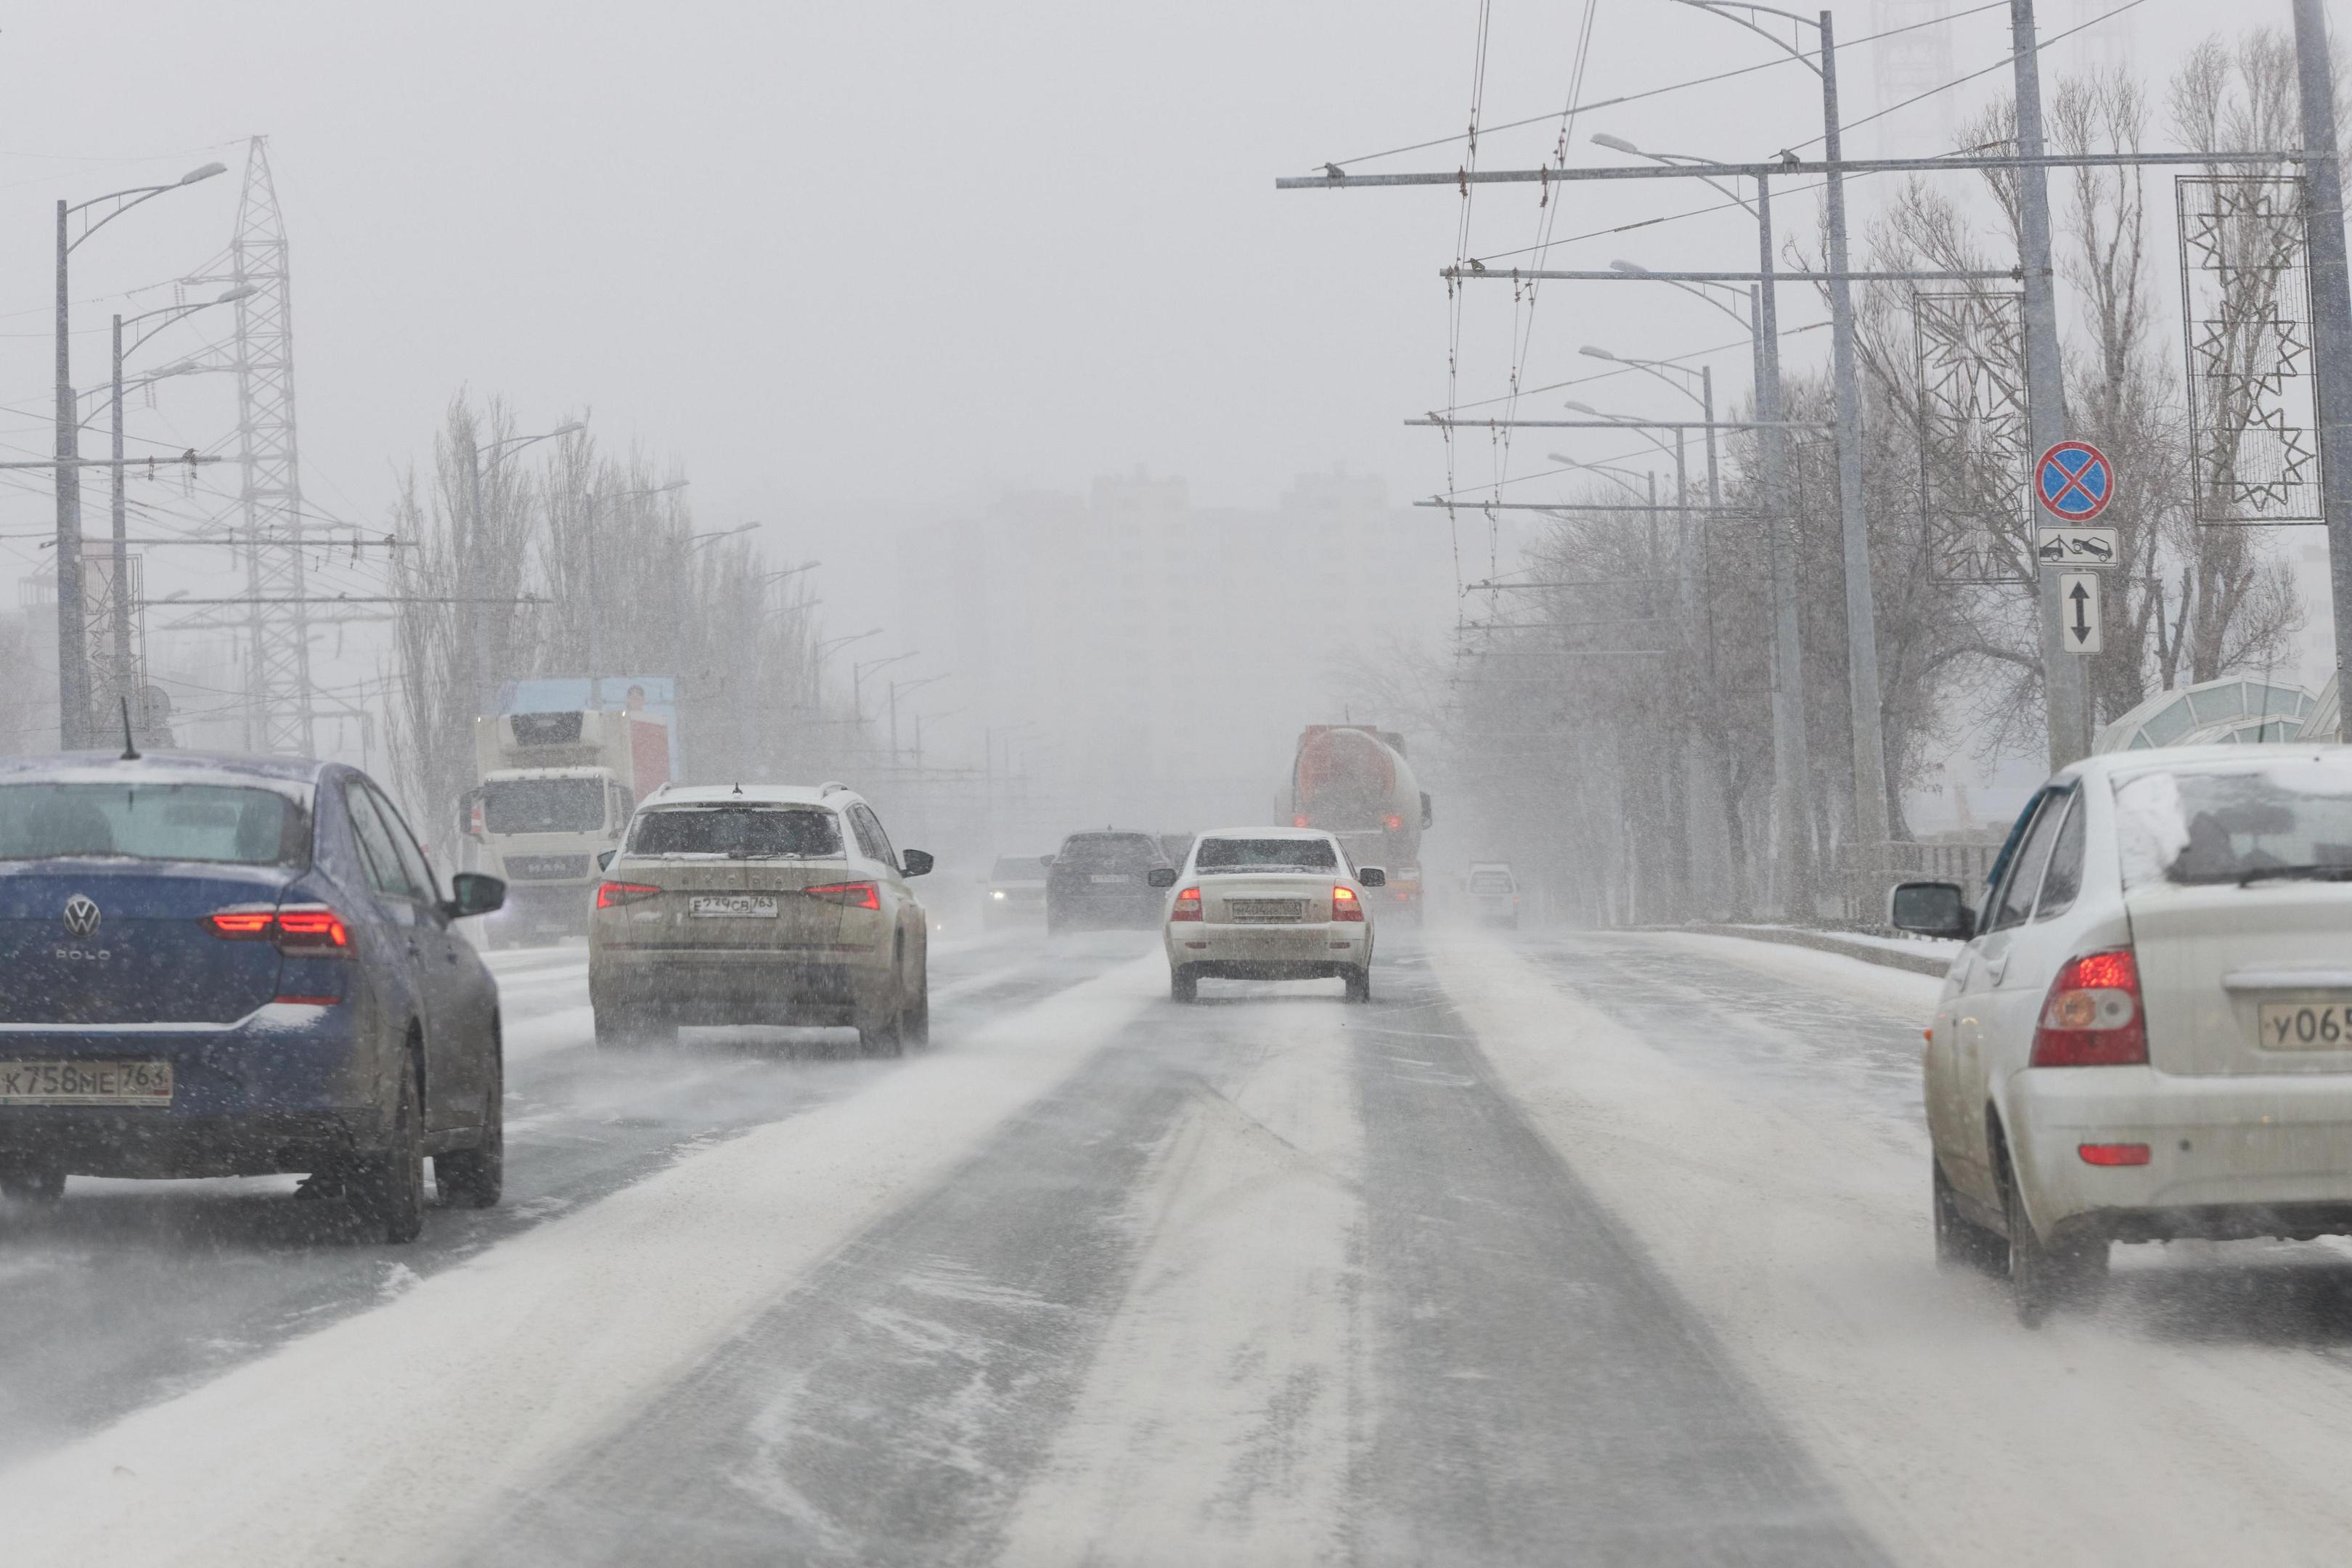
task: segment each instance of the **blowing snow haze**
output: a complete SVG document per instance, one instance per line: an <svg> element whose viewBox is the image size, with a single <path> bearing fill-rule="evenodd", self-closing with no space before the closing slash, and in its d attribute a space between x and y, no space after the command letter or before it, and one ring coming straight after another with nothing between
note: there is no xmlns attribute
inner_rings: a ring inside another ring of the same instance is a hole
<svg viewBox="0 0 2352 1568"><path fill-rule="evenodd" d="M1138 5L208 4L50 7L0 32L0 1555L9 1563L1834 1563L2336 1562L2352 1528L2342 1334L2352 1290L2352 784L2341 743L2350 590L2352 345L2331 0L1843 0L1830 12L1715 0Z"/></svg>

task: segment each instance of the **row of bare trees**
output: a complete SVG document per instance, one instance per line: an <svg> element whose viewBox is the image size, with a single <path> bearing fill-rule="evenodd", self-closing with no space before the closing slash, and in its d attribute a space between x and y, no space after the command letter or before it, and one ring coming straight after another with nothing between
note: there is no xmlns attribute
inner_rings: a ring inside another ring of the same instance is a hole
<svg viewBox="0 0 2352 1568"><path fill-rule="evenodd" d="M1722 511L1681 527L1673 512L1599 510L1641 499L1612 482L1579 493L1528 563L1525 589L1475 595L1449 669L1426 672L1417 697L1479 841L1536 871L1564 915L1602 924L1832 910L1853 856L1843 572L1830 387L1818 376L1786 387L1791 471L1783 523L1798 581L1806 779L1795 800L1804 853L1794 867L1775 856L1770 503L1753 437L1734 445ZM2098 721L2112 720L2158 689L2279 664L2302 625L2294 582L2267 531L2198 526L2191 502L2189 432L2171 324L2156 303L2163 268L2151 250L2147 182L2133 167L2072 170L2053 182L2071 434L2100 446L2132 479L2100 520L2120 529L2123 551L2090 683ZM1936 438L1924 408L1913 293L1879 284L1858 295L1857 346L1864 377L1864 500L1870 525L1890 823L1907 840L1905 798L1963 748L1983 759L2042 751L2042 669L2031 529L2017 471ZM2164 132L2190 152L2297 144L2292 45L2273 32L2197 48L2163 94ZM1973 216L1951 188L1916 180L1890 203L1870 232L1874 268L1999 274L2015 264L2018 219L2014 177L1994 174L1990 195L2006 234ZM2047 116L2054 151L2137 152L2153 142L2158 111L2142 84L2119 69L2063 81ZM1924 498L1982 508L2011 581L1955 585L1938 570ZM1962 147L1998 150L2013 141L2014 107L2002 101L1964 129ZM1985 281L1982 302L2015 284Z"/></svg>
<svg viewBox="0 0 2352 1568"><path fill-rule="evenodd" d="M818 675L817 625L806 574L772 568L751 542L719 530L698 531L682 478L636 454L609 455L583 427L527 447L502 402L478 403L462 394L450 404L426 473L409 472L394 512L398 560L393 753L399 788L442 840L454 833L453 804L474 781L473 719L495 709L500 683L536 677L667 675L677 679L680 736L692 776L706 779L819 776L856 748L856 718L826 701Z"/></svg>

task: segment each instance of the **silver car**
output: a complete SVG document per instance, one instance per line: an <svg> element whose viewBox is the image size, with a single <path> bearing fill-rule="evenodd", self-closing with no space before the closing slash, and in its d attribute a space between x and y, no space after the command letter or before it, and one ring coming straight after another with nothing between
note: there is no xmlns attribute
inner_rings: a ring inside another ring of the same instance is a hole
<svg viewBox="0 0 2352 1568"><path fill-rule="evenodd" d="M866 1055L894 1055L928 1038L927 917L907 881L930 870L933 858L920 850L896 851L870 805L844 784L815 786L665 786L638 807L597 889L590 934L590 990L599 1046L673 1038L680 1025L850 1026Z"/></svg>
<svg viewBox="0 0 2352 1568"><path fill-rule="evenodd" d="M1367 891L1387 885L1382 868L1352 868L1339 841L1328 831L1268 826L1223 829L1200 836L1181 868L1151 871L1150 885L1174 889L1162 923L1173 999L1195 1002L1201 980L1341 978L1348 1002L1369 1002L1375 936Z"/></svg>
<svg viewBox="0 0 2352 1568"><path fill-rule="evenodd" d="M2196 1237L2307 1237L2352 1232L2352 752L2336 746L2222 745L2132 751L2092 757L2055 774L2020 818L1980 913L1952 883L1907 883L1894 890L1893 923L1965 942L1946 980L1923 1060L1938 1259L2005 1272L2027 1322L2103 1281L2111 1242Z"/></svg>

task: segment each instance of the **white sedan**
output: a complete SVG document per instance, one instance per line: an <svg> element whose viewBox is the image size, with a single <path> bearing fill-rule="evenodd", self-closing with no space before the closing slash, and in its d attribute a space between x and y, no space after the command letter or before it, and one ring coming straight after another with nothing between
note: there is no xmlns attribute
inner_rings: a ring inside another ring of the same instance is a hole
<svg viewBox="0 0 2352 1568"><path fill-rule="evenodd" d="M2025 1322L2102 1282L2111 1241L2352 1234L2352 752L2336 747L2226 745L2145 750L2095 756L2062 771L2039 793L2011 835L1980 915L1952 883L1905 883L1892 894L1894 924L1966 942L1944 984L1925 1057L1925 1100L1932 1143L1934 1220L1939 1261L2005 1271Z"/></svg>
<svg viewBox="0 0 2352 1568"><path fill-rule="evenodd" d="M1177 1002L1194 1002L1202 978L1264 979L1341 978L1348 1002L1369 1002L1375 932L1365 891L1387 885L1382 868L1351 868L1339 841L1328 832L1284 827L1243 827L1202 834L1181 868L1151 871L1151 885L1173 889L1163 923L1172 995Z"/></svg>

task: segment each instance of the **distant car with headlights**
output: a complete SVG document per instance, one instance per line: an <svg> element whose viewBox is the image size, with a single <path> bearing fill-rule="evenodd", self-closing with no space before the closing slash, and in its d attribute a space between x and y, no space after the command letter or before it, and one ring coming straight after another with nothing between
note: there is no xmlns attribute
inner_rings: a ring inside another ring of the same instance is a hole
<svg viewBox="0 0 2352 1568"><path fill-rule="evenodd" d="M2059 772L2036 795L2013 829L1979 912L1954 883L1910 881L1893 889L1889 916L1898 928L1963 942L1942 989L1923 1059L1938 1260L2005 1272L2021 1318L2029 1323L2104 1279L2111 1242L2196 1237L2287 1237L2352 1234L2352 752L2336 746L2213 745L2098 754Z"/></svg>
<svg viewBox="0 0 2352 1568"><path fill-rule="evenodd" d="M927 917L907 883L932 869L932 857L921 850L897 851L870 805L843 783L818 785L664 786L638 807L596 890L591 924L589 984L599 1047L673 1041L680 1026L854 1026L865 1054L892 1056L928 1039Z"/></svg>
<svg viewBox="0 0 2352 1568"><path fill-rule="evenodd" d="M1194 1003L1202 979L1276 980L1340 978L1349 1002L1369 1002L1375 936L1367 893L1387 885L1383 868L1351 866L1339 838L1325 831L1278 827L1221 829L1198 837L1183 867L1152 872L1153 886L1175 889L1167 902L1163 929L1172 998Z"/></svg>
<svg viewBox="0 0 2352 1568"><path fill-rule="evenodd" d="M453 921L498 909L504 886L494 878L460 873L446 896L398 810L367 775L338 764L286 758L173 753L116 760L83 753L0 763L0 1196L55 1202L72 1175L158 1178L310 1173L312 1195L340 1195L381 1239L405 1242L423 1226L425 1160L446 1202L484 1207L499 1201L503 1177L502 1066L497 984Z"/></svg>
<svg viewBox="0 0 2352 1568"><path fill-rule="evenodd" d="M1045 916L1047 881L1046 865L1049 856L998 856L983 883L983 924L989 930L1041 922Z"/></svg>
<svg viewBox="0 0 2352 1568"><path fill-rule="evenodd" d="M1156 837L1149 834L1108 829L1069 835L1055 855L1047 858L1046 918L1049 933L1081 928L1154 929L1159 923L1164 899L1149 879L1151 872L1171 866Z"/></svg>

